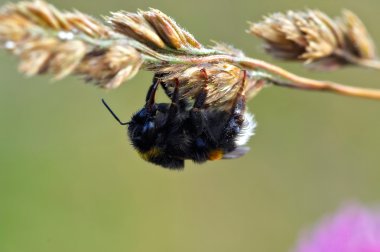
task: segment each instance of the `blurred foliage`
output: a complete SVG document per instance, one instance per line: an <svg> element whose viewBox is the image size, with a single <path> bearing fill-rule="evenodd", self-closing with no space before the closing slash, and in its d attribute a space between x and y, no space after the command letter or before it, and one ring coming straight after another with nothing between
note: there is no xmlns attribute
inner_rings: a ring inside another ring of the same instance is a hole
<svg viewBox="0 0 380 252"><path fill-rule="evenodd" d="M378 202L380 197L380 169L379 102L336 96L328 94L273 88L265 90L248 105L259 123L257 134L249 143L252 149L249 155L237 160L211 162L200 166L189 163L183 172L169 171L149 164L141 160L128 143L125 132L110 116L100 102L101 97L105 97L122 119L126 119L142 105L146 90L151 80L151 74L144 72L118 90L106 92L85 84L78 78L69 78L53 84L45 77L26 78L17 73L16 60L1 51L0 61L0 252L24 252L142 251L206 251L290 251L300 231L346 200L357 199L366 202ZM75 8L95 16L122 9L131 11L155 7L174 17L180 24L191 31L201 42L206 43L211 39L228 42L245 51L248 55L277 63L294 72L318 79L327 79L352 85L380 87L380 72L351 68L332 73L319 73L309 72L298 65L273 61L262 52L259 41L246 34L247 20L256 21L268 13L290 9L317 8L333 15L345 8L355 11L363 20L379 46L380 36L378 11L380 2L375 0L299 1L232 1L222 0L173 2L168 0L146 1L131 1L111 0L94 3L90 1L54 0L53 4L64 9Z"/></svg>

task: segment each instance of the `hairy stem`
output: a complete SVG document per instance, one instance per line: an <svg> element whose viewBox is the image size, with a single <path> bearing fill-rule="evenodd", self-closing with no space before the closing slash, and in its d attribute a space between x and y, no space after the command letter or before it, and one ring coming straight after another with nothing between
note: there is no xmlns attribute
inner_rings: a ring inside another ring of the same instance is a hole
<svg viewBox="0 0 380 252"><path fill-rule="evenodd" d="M375 99L380 100L380 89L372 89L355 87L349 86L327 81L321 81L302 77L289 72L284 69L274 65L268 63L264 61L248 58L246 58L238 63L243 67L250 69L262 69L290 81L291 82L281 82L273 83L279 86L301 89L323 91L330 92L342 95L358 97L371 99Z"/></svg>

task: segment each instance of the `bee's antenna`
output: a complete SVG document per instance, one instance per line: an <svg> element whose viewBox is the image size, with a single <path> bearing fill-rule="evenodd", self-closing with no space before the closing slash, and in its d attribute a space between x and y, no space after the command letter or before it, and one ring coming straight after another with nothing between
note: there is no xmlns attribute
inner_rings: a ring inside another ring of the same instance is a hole
<svg viewBox="0 0 380 252"><path fill-rule="evenodd" d="M102 102L109 111L113 116L119 123L121 125L127 125L131 123L129 122L122 122L118 117L112 110L105 101L106 100L102 99Z"/></svg>

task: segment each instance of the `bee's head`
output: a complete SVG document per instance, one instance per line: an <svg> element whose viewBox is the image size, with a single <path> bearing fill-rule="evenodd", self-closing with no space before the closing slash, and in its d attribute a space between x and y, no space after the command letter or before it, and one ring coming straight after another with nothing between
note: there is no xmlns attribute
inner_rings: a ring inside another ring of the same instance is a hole
<svg viewBox="0 0 380 252"><path fill-rule="evenodd" d="M154 111L149 111L145 108L143 108L134 115L129 123L128 128L128 135L131 140L132 144L137 150L142 152L146 152L153 148L155 144L157 137L157 128L155 120L155 116L156 112Z"/></svg>
<svg viewBox="0 0 380 252"><path fill-rule="evenodd" d="M144 107L133 116L128 126L128 135L132 144L142 158L146 161L171 169L180 169L184 167L184 160L173 157L169 153L165 153L165 149L164 146L166 141L162 132L162 128L166 119L166 113L162 111L161 112L157 111L157 106L155 105L150 108ZM163 106L166 104L158 104Z"/></svg>
<svg viewBox="0 0 380 252"><path fill-rule="evenodd" d="M129 122L121 122L121 121L103 99L103 103L118 122L122 125L128 125L128 135L134 148L135 148L143 159L147 161L167 168L176 169L180 169L184 167L184 160L172 156L171 153L165 153L163 146L166 144L165 134L162 134L162 129L164 128L168 114L168 104L163 103L159 104L155 104L155 95L160 81L155 76L153 83L148 92L146 98L146 102L143 108L136 113Z"/></svg>

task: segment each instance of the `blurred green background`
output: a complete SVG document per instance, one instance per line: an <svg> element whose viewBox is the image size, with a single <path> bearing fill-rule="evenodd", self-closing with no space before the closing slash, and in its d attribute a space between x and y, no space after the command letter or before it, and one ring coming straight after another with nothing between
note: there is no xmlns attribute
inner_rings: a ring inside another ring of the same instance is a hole
<svg viewBox="0 0 380 252"><path fill-rule="evenodd" d="M96 251L166 252L289 251L294 245L300 231L347 200L380 202L380 102L320 93L291 90L273 87L265 90L248 105L259 123L257 134L250 142L251 153L237 160L210 162L200 166L188 162L184 171L179 172L162 169L142 161L129 144L124 129L117 124L101 104L100 98L104 97L124 120L142 105L144 96L151 79L151 74L144 72L117 90L108 92L84 84L77 78L68 78L52 84L49 77L26 78L17 73L17 60L1 51L0 63L0 252L77 252ZM332 15L338 15L341 9L348 8L357 13L364 21L380 47L379 15L380 2L376 0L324 1L320 0L306 1L297 0L277 1L208 0L176 1L162 0L152 1L122 0L93 1L53 0L55 6L65 9L75 8L98 17L120 9L132 11L154 7L160 9L173 17L206 45L210 39L228 42L245 51L248 55L273 62L299 74L318 79L326 79L357 86L380 87L380 72L356 68L349 68L333 73L316 73L305 70L302 66L276 61L268 57L262 52L259 41L245 33L248 20L254 21L271 12L293 9L318 8Z"/></svg>

